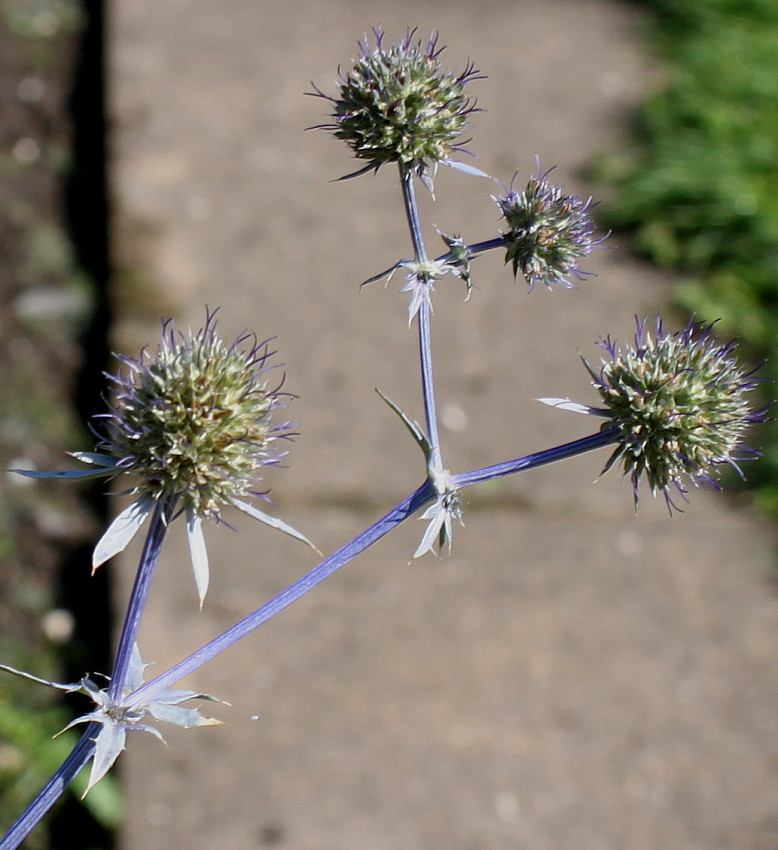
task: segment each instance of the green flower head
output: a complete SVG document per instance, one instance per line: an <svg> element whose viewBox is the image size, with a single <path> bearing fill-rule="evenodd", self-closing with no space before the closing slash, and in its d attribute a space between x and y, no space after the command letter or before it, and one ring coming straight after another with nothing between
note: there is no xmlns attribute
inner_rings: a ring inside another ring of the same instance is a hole
<svg viewBox="0 0 778 850"><path fill-rule="evenodd" d="M620 433L616 449L606 465L606 469L618 460L631 479L636 504L640 479L644 477L653 493L662 492L670 508L676 508L671 499L672 490L685 499L687 483L717 485L715 480L722 465L731 465L742 475L737 462L757 455L741 442L750 424L766 419L766 409L753 410L746 395L758 383L752 371L745 371L732 356L737 342L719 343L712 335L712 326L689 321L683 330L674 334L666 334L658 317L653 337L646 329L646 320L639 321L633 345L620 347L608 337L599 343L609 356L598 372L587 366L606 409L593 411L611 420L605 427L617 427Z"/></svg>
<svg viewBox="0 0 778 850"><path fill-rule="evenodd" d="M357 158L368 161L367 165L350 176L356 176L391 162L401 163L423 176L439 163L457 166L450 158L452 153L463 151L460 139L469 116L477 109L465 93L465 84L480 77L471 62L460 72L445 71L439 58L444 48L438 46L438 35L434 32L426 42L415 40L416 29L409 30L403 40L388 48L384 46L382 29L376 27L373 31L374 46L366 38L360 45L360 55L348 72L340 74L338 97L329 97L316 88L313 93L333 103L333 124L319 125L347 143Z"/></svg>
<svg viewBox="0 0 778 850"><path fill-rule="evenodd" d="M504 195L495 199L509 228L503 235L506 251L506 263L511 263L515 277L522 274L531 291L538 282L550 287L557 284L571 289L570 275L580 279L587 274L579 270L579 261L590 254L594 246L603 240L594 236L594 224L590 212L592 205L591 198L583 199L565 193L562 187L553 184L547 179L550 171L542 172L538 163L538 173L530 177L523 191L517 192L511 187L507 188Z"/></svg>
<svg viewBox="0 0 778 850"><path fill-rule="evenodd" d="M269 340L260 343L249 331L227 344L217 334L215 313L207 312L205 325L197 331L176 332L172 320L164 321L162 339L154 355L143 352L139 358L116 355L126 369L120 374L107 376L114 385L110 412L97 416L102 437L95 451L71 453L88 469L51 472L16 470L29 477L74 479L113 478L125 473L132 476L134 501L117 515L96 545L93 555L93 569L124 550L156 506L164 505L172 517L184 513L192 564L201 604L208 587L209 567L202 526L204 520L220 521L223 508L234 507L253 518L308 543L306 538L286 523L259 510L251 501L252 497L267 498L258 488L263 467L278 463L286 453L277 447L277 440L293 437L291 422L274 420L273 411L284 406L291 395L280 391L283 380L269 381Z"/></svg>
<svg viewBox="0 0 778 850"><path fill-rule="evenodd" d="M156 499L175 498L186 511L202 517L218 520L222 507L255 494L262 466L276 463L285 453L278 450L276 440L290 437L290 423L273 421L272 412L285 404L289 396L280 392L279 384L268 381L269 346L246 331L231 343L225 343L217 333L214 315L208 314L204 327L197 331L177 332L171 320L164 323L162 341L153 357L143 353L140 358L120 357L126 371L110 378L114 385L112 411L102 417L105 435L97 450L115 459L117 468L136 477L135 493Z"/></svg>

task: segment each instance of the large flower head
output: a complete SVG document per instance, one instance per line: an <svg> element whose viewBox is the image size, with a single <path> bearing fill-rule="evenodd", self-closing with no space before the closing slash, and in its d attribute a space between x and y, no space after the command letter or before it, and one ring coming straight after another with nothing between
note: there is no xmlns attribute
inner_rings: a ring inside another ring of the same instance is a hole
<svg viewBox="0 0 778 850"><path fill-rule="evenodd" d="M479 74L470 62L462 72L447 71L441 66L440 56L444 48L439 46L437 33L433 33L426 42L415 39L416 30L409 30L403 41L385 48L381 28L373 31L374 45L366 38L360 45L360 55L348 72L339 74L339 96L332 98L316 89L316 93L333 103L332 124L322 126L347 143L356 157L369 162L357 175L390 162L400 162L423 176L438 163L452 164L450 155L462 149L460 139L469 116L476 108L465 93L465 85Z"/></svg>
<svg viewBox="0 0 778 850"><path fill-rule="evenodd" d="M281 380L271 380L268 341L260 342L248 331L228 345L218 336L214 312L207 313L205 325L198 331L177 332L172 321L164 321L162 339L154 355L143 352L139 358L118 356L126 370L109 378L114 386L110 412L99 416L102 437L95 452L72 453L90 469L59 472L16 471L34 478L84 478L115 477L125 473L132 476L134 501L115 518L94 548L93 565L94 569L124 550L150 514L157 510L164 521L180 513L184 513L195 579L202 605L209 581L208 559L202 529L203 520L220 521L223 508L232 506L265 523L309 543L305 537L284 522L259 510L248 499L265 496L259 489L263 467L278 463L284 454L275 441L292 437L290 422L273 419L274 410L284 406L290 396L280 391Z"/></svg>
<svg viewBox="0 0 778 850"><path fill-rule="evenodd" d="M588 368L605 407L595 412L612 420L606 427L617 427L620 433L616 448L605 469L618 460L631 479L636 503L640 478L646 479L653 493L662 492L671 508L673 490L685 499L686 484L714 484L722 465L730 465L740 472L738 461L755 456L756 452L742 444L744 433L751 424L765 419L766 409L752 410L747 394L757 383L752 371L744 371L733 355L737 342L719 343L712 335L712 326L689 321L682 331L668 335L657 317L653 335L647 329L645 320L639 321L633 344L622 347L608 337L599 342L607 354L598 372Z"/></svg>
<svg viewBox="0 0 778 850"><path fill-rule="evenodd" d="M524 190L517 192L510 186L504 195L495 199L509 228L503 235L506 252L506 263L511 262L515 277L521 272L531 290L539 282L550 288L557 283L570 289L573 285L569 279L571 275L579 279L586 274L579 269L579 261L587 256L602 239L594 237L594 224L590 212L592 205L591 198L584 199L565 193L563 187L552 184L548 179L549 171L541 172L538 165L538 173L529 179Z"/></svg>
<svg viewBox="0 0 778 850"><path fill-rule="evenodd" d="M152 357L145 352L138 358L120 357L126 371L109 377L114 385L111 412L102 417L104 436L97 450L114 459L117 469L132 474L136 480L134 493L154 499L176 499L188 514L218 520L223 507L255 494L263 466L276 463L284 453L278 450L276 440L290 436L290 423L274 421L272 412L285 404L289 396L279 392L279 382L270 380L268 344L245 332L229 345L219 337L213 313L208 315L204 327L197 331L177 332L171 320L164 323L161 343Z"/></svg>

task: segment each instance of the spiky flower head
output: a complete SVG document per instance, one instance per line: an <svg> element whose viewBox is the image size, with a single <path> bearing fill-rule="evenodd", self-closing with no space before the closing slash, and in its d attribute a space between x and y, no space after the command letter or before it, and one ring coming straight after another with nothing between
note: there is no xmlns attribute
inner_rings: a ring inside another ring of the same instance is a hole
<svg viewBox="0 0 778 850"><path fill-rule="evenodd" d="M332 124L320 126L346 142L357 158L368 161L367 165L351 176L356 176L390 162L400 162L423 176L439 162L455 165L450 159L452 153L462 150L460 138L469 116L477 108L464 92L466 84L479 76L471 62L461 72L446 71L441 65L440 56L445 48L438 46L438 33L432 33L427 41L415 40L416 29L409 30L404 39L388 48L384 46L382 29L374 28L372 46L367 36L360 46L360 55L348 72L339 74L339 96L332 98L315 89L315 93L333 103Z"/></svg>
<svg viewBox="0 0 778 850"><path fill-rule="evenodd" d="M509 228L503 235L506 252L506 263L511 262L515 276L522 273L531 291L538 282L550 288L556 284L569 288L575 285L568 279L572 275L579 279L587 274L579 270L579 261L590 254L593 247L603 240L594 237L594 223L590 214L593 201L564 193L563 187L552 184L548 179L549 171L543 172L539 171L529 179L523 192L514 191L512 182L503 196L494 198Z"/></svg>
<svg viewBox="0 0 778 850"><path fill-rule="evenodd" d="M135 493L155 500L175 498L186 511L203 518L218 519L223 507L255 494L262 467L277 462L284 453L278 451L276 440L290 436L290 423L273 421L272 412L285 404L289 396L280 392L279 382L270 382L268 341L261 342L247 331L231 343L225 343L217 333L215 317L211 312L199 331L176 332L172 321L164 322L162 341L153 357L144 352L139 358L119 357L126 368L122 374L109 376L114 386L111 412L103 416L104 437L97 450L115 459L118 469L136 476Z"/></svg>
<svg viewBox="0 0 778 850"><path fill-rule="evenodd" d="M671 497L673 490L685 499L687 481L696 486L706 483L718 486L715 480L722 465L731 465L742 475L737 462L756 456L754 450L742 445L744 433L750 424L766 419L766 409L752 410L746 395L758 383L752 371L744 371L733 356L737 342L718 343L712 335L713 325L689 321L681 332L666 334L658 317L653 336L646 328L646 320L639 321L633 344L620 347L610 337L599 341L608 356L597 373L586 364L605 406L604 410L591 411L610 418L609 427L616 426L620 433L617 447L606 465L606 470L618 460L631 479L637 505L640 478L645 478L654 494L661 490L671 510L674 506Z"/></svg>
<svg viewBox="0 0 778 850"><path fill-rule="evenodd" d="M114 518L94 549L92 562L95 569L125 549L148 517L157 509L166 518L185 514L188 540L201 606L209 583L209 563L201 524L207 519L219 522L223 507L234 506L249 516L310 544L307 538L286 523L259 510L249 499L266 495L257 490L263 466L278 463L285 453L277 449L276 440L292 437L290 422L275 422L272 411L284 406L290 394L280 392L281 381L269 381L269 340L260 343L251 332L245 332L228 345L217 334L215 313L207 312L205 325L198 331L176 332L172 321L163 322L162 342L153 356L143 352L139 358L118 356L126 372L108 376L114 387L111 411L96 418L102 422L102 438L95 451L70 453L89 469L48 472L15 470L28 477L70 479L113 478L127 472L135 481L129 492L137 497Z"/></svg>

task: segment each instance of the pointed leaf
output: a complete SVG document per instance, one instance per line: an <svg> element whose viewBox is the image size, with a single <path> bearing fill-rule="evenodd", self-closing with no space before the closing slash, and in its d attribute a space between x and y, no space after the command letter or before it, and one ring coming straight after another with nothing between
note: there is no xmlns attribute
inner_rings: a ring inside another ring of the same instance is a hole
<svg viewBox="0 0 778 850"><path fill-rule="evenodd" d="M600 473L599 477L604 476L612 467L616 460L620 458L622 454L621 446L618 446L609 457L605 463Z"/></svg>
<svg viewBox="0 0 778 850"><path fill-rule="evenodd" d="M133 643L130 660L127 671L124 687L124 692L132 692L138 689L143 683L143 673L147 665L143 663L137 643Z"/></svg>
<svg viewBox="0 0 778 850"><path fill-rule="evenodd" d="M406 263L411 261L404 259L399 261L384 271L369 278L361 283L360 287L364 286L377 281L385 277L391 278L391 277L395 271Z"/></svg>
<svg viewBox="0 0 778 850"><path fill-rule="evenodd" d="M199 692L189 689L165 689L157 696L153 698L152 702L156 704L165 704L174 705L190 699L196 699L213 702L218 702L223 704L230 705L214 696L203 692Z"/></svg>
<svg viewBox="0 0 778 850"><path fill-rule="evenodd" d="M595 371L588 362L583 354L579 355L582 362L595 384L599 383L600 378Z"/></svg>
<svg viewBox="0 0 778 850"><path fill-rule="evenodd" d="M318 548L306 537L288 524L277 518L266 514L250 504L236 499L233 503L238 509L250 516L305 543L315 550L318 554L322 554Z"/></svg>
<svg viewBox="0 0 778 850"><path fill-rule="evenodd" d="M388 397L377 387L376 391L379 395L401 419L409 431L416 442L422 450L428 463L432 455L432 447L430 442L417 422L406 415L402 409Z"/></svg>
<svg viewBox="0 0 778 850"><path fill-rule="evenodd" d="M91 722L93 721L102 723L104 720L104 716L99 709L97 710L78 717L71 721L52 737L55 739L77 725Z"/></svg>
<svg viewBox="0 0 778 850"><path fill-rule="evenodd" d="M399 291L404 292L411 291L412 293L409 303L408 314L408 322L409 328L421 308L423 303L427 303L432 313L431 288L431 284L427 283L420 283L415 277L411 277L408 283Z"/></svg>
<svg viewBox="0 0 778 850"><path fill-rule="evenodd" d="M196 515L191 511L187 511L187 536L198 595L201 610L209 583L209 566L208 555L202 528L202 518Z"/></svg>
<svg viewBox="0 0 778 850"><path fill-rule="evenodd" d="M412 556L412 560L416 559L429 552L434 552L434 544L436 539L438 539L447 517L447 512L441 501L432 506L433 510L437 508L432 516L419 545ZM428 518L429 510L421 517L424 519Z"/></svg>
<svg viewBox="0 0 778 850"><path fill-rule="evenodd" d="M464 163L460 161L447 159L442 159L439 163L450 168L470 175L479 177L490 178L488 174L479 169Z"/></svg>
<svg viewBox="0 0 778 850"><path fill-rule="evenodd" d="M161 732L155 727L148 724L135 723L125 727L127 731L142 731L147 732L153 735L164 744L168 745Z"/></svg>
<svg viewBox="0 0 778 850"><path fill-rule="evenodd" d="M428 168L422 167L416 172L421 182L429 192L433 201L435 200L434 187L434 182L433 177Z"/></svg>
<svg viewBox="0 0 778 850"><path fill-rule="evenodd" d="M35 676L4 664L0 664L0 670L7 672L22 678L60 690L71 693L81 690L82 686L82 682L67 684L63 684Z"/></svg>
<svg viewBox="0 0 778 850"><path fill-rule="evenodd" d="M606 410L589 406L573 401L568 398L538 398L537 401L549 406L562 410L588 415L593 415L607 417L610 415Z"/></svg>
<svg viewBox="0 0 778 850"><path fill-rule="evenodd" d="M16 473L29 478L38 479L89 479L103 477L114 473L116 469L112 468L89 469L83 470L64 470L46 471L15 469L16 468L7 470L10 472Z"/></svg>
<svg viewBox="0 0 778 850"><path fill-rule="evenodd" d="M123 725L112 723L104 723L95 740L95 748L88 786L84 792L84 796L111 768L120 754L125 749L126 737L126 731Z"/></svg>
<svg viewBox="0 0 778 850"><path fill-rule="evenodd" d="M330 182L340 182L355 178L372 170L374 171L378 171L379 165L372 162L364 167L356 171L340 177Z"/></svg>
<svg viewBox="0 0 778 850"><path fill-rule="evenodd" d="M104 467L115 467L117 463L116 459L111 456L96 452L68 452L68 454L83 463Z"/></svg>
<svg viewBox="0 0 778 850"><path fill-rule="evenodd" d="M202 715L197 708L187 708L162 702L154 701L149 706L149 713L158 720L171 723L186 729L204 726L224 725L222 721Z"/></svg>
<svg viewBox="0 0 778 850"><path fill-rule="evenodd" d="M146 519L154 504L154 500L147 496L142 496L134 501L115 518L97 544L93 554L93 571L108 560L125 549Z"/></svg>

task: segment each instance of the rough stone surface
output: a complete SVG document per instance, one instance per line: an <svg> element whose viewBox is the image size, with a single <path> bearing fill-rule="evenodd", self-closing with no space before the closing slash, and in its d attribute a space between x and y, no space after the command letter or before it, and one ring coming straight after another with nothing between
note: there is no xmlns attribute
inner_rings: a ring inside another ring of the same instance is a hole
<svg viewBox="0 0 778 850"><path fill-rule="evenodd" d="M608 850L767 850L778 845L776 609L768 530L732 505L696 492L686 513L672 519L649 498L636 518L628 484L613 473L592 486L605 454L534 471L471 494L451 557L407 563L423 527L411 522L221 658L200 670L189 683L232 702L215 710L230 726L166 734L169 749L147 736L133 736L122 766L129 802L123 845L130 850L281 847L293 850ZM340 143L304 128L324 121L325 102L303 96L312 81L328 92L368 26L381 22L392 39L410 26L440 30L452 68L472 58L490 79L473 84L484 112L471 122L480 167L504 180L534 170L536 152L572 190L588 191L577 175L594 153L618 141L628 106L640 97L653 71L639 50L631 7L585 0L485 0L479 3L328 0L257 3L244 0L112 0L111 75L118 301L123 319L116 345L131 351L155 339L157 314L174 312L182 323L200 324L206 304L220 307L226 334L248 327L276 339L302 433L289 455L289 468L270 475L275 510L330 553L415 487L422 477L421 455L373 391L378 386L416 417L421 417L415 347L398 281L359 290L358 283L409 252L396 177L390 170L344 183L327 182L355 167ZM589 263L599 274L572 291L526 293L495 256L478 260L475 296L465 305L460 284L442 285L435 304L434 349L447 466L458 471L584 436L589 421L533 403L543 395L592 398L577 352L594 356L597 334L631 335L634 313L655 310L668 283L614 247ZM265 600L315 563L311 552L240 517L237 530L208 528L213 580L204 610L199 614L182 527L173 527L141 636L141 649L160 671ZM435 205L423 199L423 220L475 240L492 236L498 217L485 182L442 170ZM126 594L133 565L132 552L121 566Z"/></svg>

